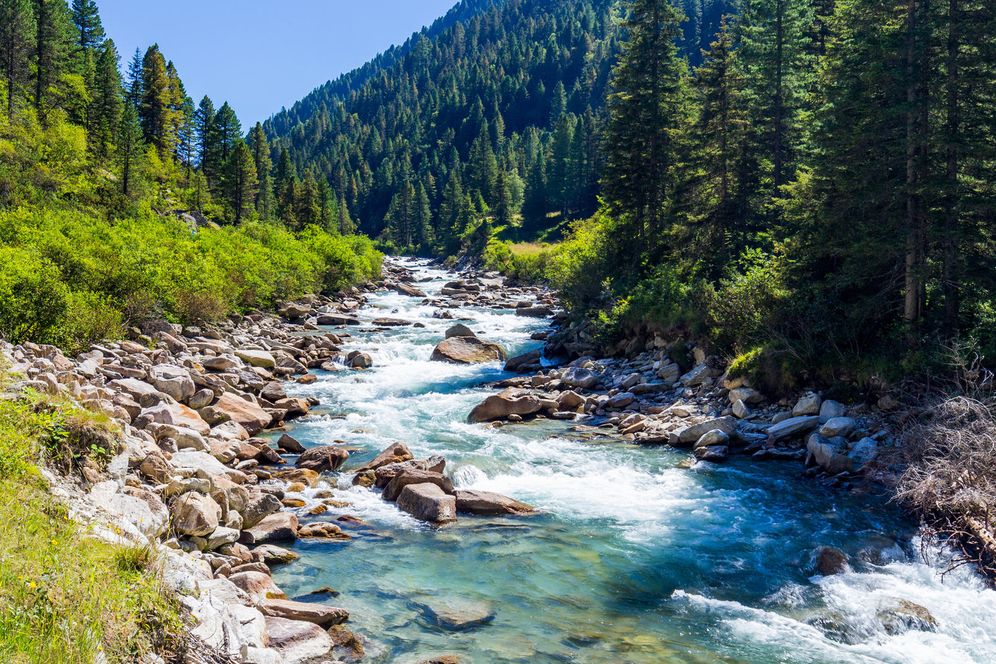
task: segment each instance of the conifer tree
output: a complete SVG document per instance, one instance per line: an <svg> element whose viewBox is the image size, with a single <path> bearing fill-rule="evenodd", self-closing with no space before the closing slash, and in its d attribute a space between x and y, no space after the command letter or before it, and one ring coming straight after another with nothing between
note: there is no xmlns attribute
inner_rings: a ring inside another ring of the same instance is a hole
<svg viewBox="0 0 996 664"><path fill-rule="evenodd" d="M420 182L415 194L413 230L416 244L421 251L430 252L435 241L432 222L432 216L430 200L425 186Z"/></svg>
<svg viewBox="0 0 996 664"><path fill-rule="evenodd" d="M232 107L226 101L215 115L213 123L219 159L222 163L226 163L237 141L242 135L241 125Z"/></svg>
<svg viewBox="0 0 996 664"><path fill-rule="evenodd" d="M340 198L337 205L338 223L339 232L344 235L352 234L356 232L356 227L350 215L347 203L345 198Z"/></svg>
<svg viewBox="0 0 996 664"><path fill-rule="evenodd" d="M199 103L193 119L193 127L199 166L210 183L217 178L220 168L218 161L218 151L214 131L214 119L216 114L212 100L208 96L204 96Z"/></svg>
<svg viewBox="0 0 996 664"><path fill-rule="evenodd" d="M35 107L43 120L48 109L49 99L67 64L68 48L70 39L68 9L63 0L33 0L35 26L36 30L34 43Z"/></svg>
<svg viewBox="0 0 996 664"><path fill-rule="evenodd" d="M498 174L498 162L492 145L487 122L483 122L480 131L471 148L467 170L468 188L479 193L489 204L494 201L495 187Z"/></svg>
<svg viewBox="0 0 996 664"><path fill-rule="evenodd" d="M232 211L234 223L239 224L254 208L257 184L257 177L252 152L243 140L239 138L234 142L227 163L227 174L226 181L228 188L228 196Z"/></svg>
<svg viewBox="0 0 996 664"><path fill-rule="evenodd" d="M72 0L72 12L73 22L77 31L77 47L85 53L95 52L103 43L106 38L95 0Z"/></svg>
<svg viewBox="0 0 996 664"><path fill-rule="evenodd" d="M273 216L273 206L272 163L269 145L261 123L257 123L250 132L249 143L252 150L259 184L255 204L256 210L261 219L268 220Z"/></svg>
<svg viewBox="0 0 996 664"><path fill-rule="evenodd" d="M31 5L28 0L0 0L0 71L5 79L6 89L8 121L13 121L19 98L23 97L23 86L30 76L29 59L33 44Z"/></svg>
<svg viewBox="0 0 996 664"><path fill-rule="evenodd" d="M609 97L609 118L605 139L605 169L603 191L610 210L619 218L622 225L620 237L636 238L630 244L638 247L658 240L656 236L663 229L669 197L675 186L678 164L674 137L681 127L687 113L685 87L686 70L683 61L678 57L675 41L679 33L677 12L667 0L634 0L625 26L629 36L612 75L612 92Z"/></svg>
<svg viewBox="0 0 996 664"><path fill-rule="evenodd" d="M129 63L125 83L126 88L125 93L126 101L132 105L137 111L140 109L144 95L143 83L144 71L144 57L138 47L135 51Z"/></svg>
<svg viewBox="0 0 996 664"><path fill-rule="evenodd" d="M176 145L175 126L173 119L173 106L175 99L166 62L157 44L148 48L143 59L142 82L142 98L139 108L139 113L145 142L157 148L162 158L173 153Z"/></svg>
<svg viewBox="0 0 996 664"><path fill-rule="evenodd" d="M89 125L88 138L91 149L100 160L110 155L117 134L121 126L121 118L124 104L120 76L118 67L119 57L113 41L109 39L102 44L97 58L92 96L89 113Z"/></svg>
<svg viewBox="0 0 996 664"><path fill-rule="evenodd" d="M117 140L118 159L121 175L122 193L128 198L135 194L139 171L145 150L140 122L135 107L131 104L125 104L121 118L121 127Z"/></svg>

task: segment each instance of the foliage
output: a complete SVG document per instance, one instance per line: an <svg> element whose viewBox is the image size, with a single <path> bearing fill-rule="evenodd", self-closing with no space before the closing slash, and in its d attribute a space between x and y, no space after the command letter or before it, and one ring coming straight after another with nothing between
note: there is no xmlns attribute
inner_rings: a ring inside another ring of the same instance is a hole
<svg viewBox="0 0 996 664"><path fill-rule="evenodd" d="M38 400L18 401L0 400L0 508L5 516L0 526L0 660L15 662L87 662L105 658L113 662L133 661L148 653L169 654L183 630L177 607L163 592L154 574L148 573L148 558L135 553L134 547L108 544L98 540L68 518L65 507L54 501L34 464L54 451L74 449L77 460L93 455L86 438L79 436L79 427L95 427L91 416L68 408L65 404L49 404ZM67 447L67 441L85 447Z"/></svg>

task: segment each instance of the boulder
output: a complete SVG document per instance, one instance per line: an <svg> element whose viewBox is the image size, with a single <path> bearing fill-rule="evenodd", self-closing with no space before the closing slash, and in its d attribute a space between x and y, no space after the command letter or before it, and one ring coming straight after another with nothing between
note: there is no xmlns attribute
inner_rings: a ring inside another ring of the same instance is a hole
<svg viewBox="0 0 996 664"><path fill-rule="evenodd" d="M492 492L469 490L456 490L457 512L478 515L496 516L503 515L529 515L537 513L535 508L523 502Z"/></svg>
<svg viewBox="0 0 996 664"><path fill-rule="evenodd" d="M304 452L306 448L295 438L288 434L285 433L278 439L277 444L278 448L287 452L298 454Z"/></svg>
<svg viewBox="0 0 996 664"><path fill-rule="evenodd" d="M764 396L758 391L749 387L739 387L729 390L728 398L731 404L739 400L743 401L746 405L756 405L764 401Z"/></svg>
<svg viewBox="0 0 996 664"><path fill-rule="evenodd" d="M371 324L377 327L398 327L409 326L413 324L413 322L408 320L386 317L381 317L373 320Z"/></svg>
<svg viewBox="0 0 996 664"><path fill-rule="evenodd" d="M507 418L511 415L526 416L535 414L543 408L540 398L533 394L521 393L513 389L508 389L498 394L490 396L472 410L468 417L468 422L478 423Z"/></svg>
<svg viewBox="0 0 996 664"><path fill-rule="evenodd" d="M163 401L157 404L143 409L135 420L135 426L141 426L137 423L142 420L146 423L153 423L168 424L191 429L202 435L209 434L211 427L195 410L176 402Z"/></svg>
<svg viewBox="0 0 996 664"><path fill-rule="evenodd" d="M702 385L709 381L711 374L711 370L709 366L705 364L699 364L680 377L680 382L687 387L694 387Z"/></svg>
<svg viewBox="0 0 996 664"><path fill-rule="evenodd" d="M467 326L461 323L457 323L446 330L445 334L445 338L448 339L456 337L476 337L476 334Z"/></svg>
<svg viewBox="0 0 996 664"><path fill-rule="evenodd" d="M594 388L599 382L601 378L599 374L593 371L579 367L570 367L561 374L561 381L563 385L569 388L582 389L588 390Z"/></svg>
<svg viewBox="0 0 996 664"><path fill-rule="evenodd" d="M796 403L792 410L792 415L795 417L810 415L818 415L820 411L822 402L820 395L813 393L808 393L800 398Z"/></svg>
<svg viewBox="0 0 996 664"><path fill-rule="evenodd" d="M536 305L537 306L519 307L515 310L517 316L541 318L549 317L553 315L552 309L546 306Z"/></svg>
<svg viewBox="0 0 996 664"><path fill-rule="evenodd" d="M389 287L400 294L412 297L423 298L427 297L427 294L423 291L406 283L400 282L391 284L390 283Z"/></svg>
<svg viewBox="0 0 996 664"><path fill-rule="evenodd" d="M332 639L322 627L310 622L300 621L277 617L267 616L266 625L269 647L278 652L281 664L299 664L326 657L333 647Z"/></svg>
<svg viewBox="0 0 996 664"><path fill-rule="evenodd" d="M627 407L635 401L636 397L632 392L620 392L611 397L605 402L604 407L609 410L618 410Z"/></svg>
<svg viewBox="0 0 996 664"><path fill-rule="evenodd" d="M298 525L298 518L294 515L287 512L276 512L265 517L255 525L242 531L240 542L249 545L278 541L291 541L297 538Z"/></svg>
<svg viewBox="0 0 996 664"><path fill-rule="evenodd" d="M444 361L465 364L473 364L504 360L506 356L504 350L496 344L490 343L475 337L450 337L438 344L433 351L430 359L434 361Z"/></svg>
<svg viewBox="0 0 996 664"><path fill-rule="evenodd" d="M848 408L843 404L837 401L831 400L824 400L820 407L819 414L821 418L828 418L845 417Z"/></svg>
<svg viewBox="0 0 996 664"><path fill-rule="evenodd" d="M412 460L396 463L389 464L380 467L373 471L366 471L373 473L374 479L374 485L378 488L384 488L396 477L409 470L417 470L426 471L434 473L442 473L445 467L445 459L437 456L422 460Z"/></svg>
<svg viewBox="0 0 996 664"><path fill-rule="evenodd" d="M535 350L510 358L506 363L504 367L504 371L523 373L532 372L541 369L542 350Z"/></svg>
<svg viewBox="0 0 996 664"><path fill-rule="evenodd" d="M718 418L712 419L687 427L678 433L678 446L692 446L705 434L713 430L718 430L724 433L728 436L734 433L736 426L736 421L733 417L726 416Z"/></svg>
<svg viewBox="0 0 996 664"><path fill-rule="evenodd" d="M354 317L350 316L335 314L320 314L317 319L317 323L320 325L329 326L355 326L361 324L360 320Z"/></svg>
<svg viewBox="0 0 996 664"><path fill-rule="evenodd" d="M843 472L849 472L853 469L851 460L847 455L847 440L842 437L828 438L814 432L807 440L807 451L811 456L814 463L830 474L837 474Z"/></svg>
<svg viewBox="0 0 996 664"><path fill-rule="evenodd" d="M698 460L716 462L725 461L729 455L729 449L727 445L715 445L711 446L695 447L694 454Z"/></svg>
<svg viewBox="0 0 996 664"><path fill-rule="evenodd" d="M177 365L154 365L149 371L148 380L158 391L168 395L178 402L183 402L190 398L197 390L188 370Z"/></svg>
<svg viewBox="0 0 996 664"><path fill-rule="evenodd" d="M392 479L384 488L383 499L390 501L396 500L406 486L413 484L431 483L439 487L447 494L454 494L454 488L451 480L440 473L416 468L406 468Z"/></svg>
<svg viewBox="0 0 996 664"><path fill-rule="evenodd" d="M375 470L383 466L390 464L404 462L415 458L405 444L401 443L395 443L390 446L377 455L373 460L362 466L354 472L359 473L370 470Z"/></svg>
<svg viewBox="0 0 996 664"><path fill-rule="evenodd" d="M410 514L417 519L433 523L444 523L456 521L456 496L448 495L435 484L424 483L406 485L398 497L397 504L400 509Z"/></svg>
<svg viewBox="0 0 996 664"><path fill-rule="evenodd" d="M218 399L213 407L226 415L233 421L242 426L251 435L255 435L269 425L273 417L257 404L227 392Z"/></svg>
<svg viewBox="0 0 996 664"><path fill-rule="evenodd" d="M847 417L833 417L828 420L818 429L818 433L823 436L828 437L842 436L847 437L857 428L857 420Z"/></svg>
<svg viewBox="0 0 996 664"><path fill-rule="evenodd" d="M176 534L201 537L209 535L218 529L222 513L221 507L211 497L191 491L182 495L172 503L171 508L172 527Z"/></svg>
<svg viewBox="0 0 996 664"><path fill-rule="evenodd" d="M740 419L745 419L751 416L751 411L744 401L738 399L738 400L733 403L731 409L734 416Z"/></svg>
<svg viewBox="0 0 996 664"><path fill-rule="evenodd" d="M354 369L368 369L373 366L373 362L372 358L369 354L357 351L352 351L347 355L346 362L347 366Z"/></svg>
<svg viewBox="0 0 996 664"><path fill-rule="evenodd" d="M815 416L808 416L790 417L768 427L766 432L770 438L775 442L785 440L802 435L816 428L819 424L820 418Z"/></svg>
<svg viewBox="0 0 996 664"><path fill-rule="evenodd" d="M938 625L937 621L926 607L904 599L900 599L880 608L877 613L877 617L882 624L886 632L891 635L898 635L910 631L931 632L935 631Z"/></svg>
<svg viewBox="0 0 996 664"><path fill-rule="evenodd" d="M849 569L847 557L845 553L836 547L828 546L821 546L814 552L811 567L815 574L823 576L829 576L845 572Z"/></svg>
<svg viewBox="0 0 996 664"><path fill-rule="evenodd" d="M726 446L729 442L729 436L723 429L712 429L703 434L694 444L694 449L704 448L714 446Z"/></svg>
<svg viewBox="0 0 996 664"><path fill-rule="evenodd" d="M299 555L294 552L272 544L262 544L252 549L252 553L254 557L268 565L283 564L287 564L298 559Z"/></svg>
<svg viewBox="0 0 996 664"><path fill-rule="evenodd" d="M244 507L240 512L243 518L243 527L248 529L254 527L270 515L279 512L282 507L280 500L272 494L264 493L253 498L249 499Z"/></svg>
<svg viewBox="0 0 996 664"><path fill-rule="evenodd" d="M349 619L349 614L346 609L314 603L282 599L268 599L259 604L260 611L266 616L309 622L325 628L345 622Z"/></svg>
<svg viewBox="0 0 996 664"><path fill-rule="evenodd" d="M314 522L303 525L298 529L298 538L326 539L337 540L351 540L350 536L344 533L338 525L327 522Z"/></svg>
<svg viewBox="0 0 996 664"><path fill-rule="evenodd" d="M869 437L865 437L853 444L848 453L848 458L850 459L853 471L860 471L878 456L878 442L874 439Z"/></svg>
<svg viewBox="0 0 996 664"><path fill-rule="evenodd" d="M333 471L338 470L349 457L348 451L342 447L330 446L318 446L306 450L300 455L295 464L299 468L309 469L319 473L327 471Z"/></svg>
<svg viewBox="0 0 996 664"><path fill-rule="evenodd" d="M276 367L276 361L274 357L270 352L262 350L246 349L239 349L234 351L234 355L251 366L267 369L272 369Z"/></svg>

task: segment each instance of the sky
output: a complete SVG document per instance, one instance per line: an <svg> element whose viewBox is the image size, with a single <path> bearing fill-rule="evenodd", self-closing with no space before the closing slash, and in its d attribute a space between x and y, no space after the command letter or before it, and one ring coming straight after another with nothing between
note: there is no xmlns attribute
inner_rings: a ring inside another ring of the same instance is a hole
<svg viewBox="0 0 996 664"><path fill-rule="evenodd" d="M207 93L217 106L229 100L245 128L291 105L319 85L361 65L394 44L398 44L448 11L457 0L171 0L167 2L147 0L97 0L106 34L115 41L125 70L137 46L143 50L157 42L166 59L174 62L187 91L196 103Z"/></svg>

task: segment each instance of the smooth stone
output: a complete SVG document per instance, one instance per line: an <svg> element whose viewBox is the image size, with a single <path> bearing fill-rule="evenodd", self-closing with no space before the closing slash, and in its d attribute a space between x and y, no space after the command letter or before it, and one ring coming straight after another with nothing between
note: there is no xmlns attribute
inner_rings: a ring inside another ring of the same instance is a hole
<svg viewBox="0 0 996 664"><path fill-rule="evenodd" d="M310 622L298 621L283 618L268 616L266 622L269 647L277 651L285 664L300 664L324 657L330 652L333 647L332 639L324 629Z"/></svg>
<svg viewBox="0 0 996 664"><path fill-rule="evenodd" d="M298 523L298 517L287 512L277 512L264 517L258 524L243 530L240 539L241 543L250 545L278 541L291 541L297 539Z"/></svg>
<svg viewBox="0 0 996 664"><path fill-rule="evenodd" d="M456 497L447 494L435 484L423 483L407 485L401 492L397 500L398 508L408 513L419 520L435 523L444 523L456 521Z"/></svg>
<svg viewBox="0 0 996 664"><path fill-rule="evenodd" d="M456 503L458 512L479 515L495 516L502 515L529 515L536 514L535 508L525 503L497 493L472 490L456 490Z"/></svg>
<svg viewBox="0 0 996 664"><path fill-rule="evenodd" d="M497 615L490 603L454 598L434 599L417 603L417 607L428 621L444 629L452 631L464 631L485 625L493 621Z"/></svg>
<svg viewBox="0 0 996 664"><path fill-rule="evenodd" d="M505 351L496 344L490 343L475 337L450 337L439 343L434 349L430 359L434 361L444 361L463 364L474 364L506 360Z"/></svg>
<svg viewBox="0 0 996 664"><path fill-rule="evenodd" d="M303 621L315 624L325 628L345 622L349 619L349 614L346 609L314 603L282 599L268 599L259 604L259 609L265 616Z"/></svg>

